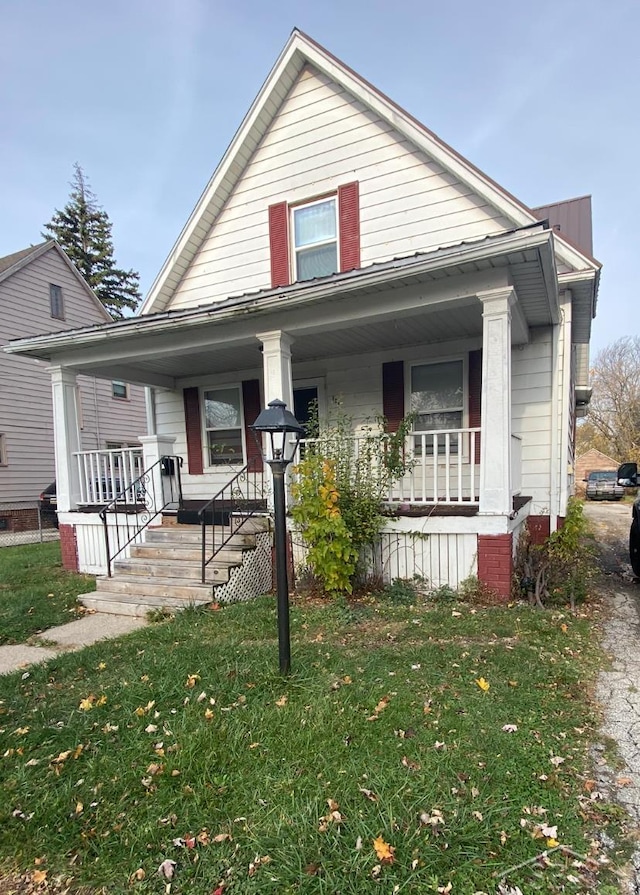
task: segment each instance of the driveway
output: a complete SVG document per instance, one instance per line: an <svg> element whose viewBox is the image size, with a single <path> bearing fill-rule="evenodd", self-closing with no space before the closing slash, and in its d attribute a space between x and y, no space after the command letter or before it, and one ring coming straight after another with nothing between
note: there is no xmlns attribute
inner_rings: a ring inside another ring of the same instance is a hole
<svg viewBox="0 0 640 895"><path fill-rule="evenodd" d="M633 576L628 559L628 541L631 512L630 504L602 502L585 502L585 514L592 524L598 545L604 577L603 587L607 617L605 624L603 646L611 658L611 667L600 675L596 695L603 712L602 735L616 741L618 755L627 766L615 776L607 767L602 755L604 745L596 746L595 753L599 782L627 811L640 830L640 582ZM640 849L635 853L626 891L630 895L640 895ZM616 778L624 781L624 785L616 785Z"/></svg>

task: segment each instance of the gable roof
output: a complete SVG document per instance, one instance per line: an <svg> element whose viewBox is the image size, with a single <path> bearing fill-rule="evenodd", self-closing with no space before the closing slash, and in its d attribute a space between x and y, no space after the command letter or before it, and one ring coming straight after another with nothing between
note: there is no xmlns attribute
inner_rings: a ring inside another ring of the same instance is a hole
<svg viewBox="0 0 640 895"><path fill-rule="evenodd" d="M211 228L294 83L306 65L310 65L341 86L448 171L467 184L517 227L528 226L539 219L531 210L359 75L298 29L294 30L241 124L177 240L137 314L164 311L171 296ZM597 271L600 266L597 261L568 242L560 234L556 244L559 257L574 270Z"/></svg>
<svg viewBox="0 0 640 895"><path fill-rule="evenodd" d="M93 304L98 308L105 318L105 322L112 322L112 317L96 296L84 278L63 250L55 240L49 240L0 258L0 284L31 263L49 251L53 251L57 253L72 274L77 280Z"/></svg>

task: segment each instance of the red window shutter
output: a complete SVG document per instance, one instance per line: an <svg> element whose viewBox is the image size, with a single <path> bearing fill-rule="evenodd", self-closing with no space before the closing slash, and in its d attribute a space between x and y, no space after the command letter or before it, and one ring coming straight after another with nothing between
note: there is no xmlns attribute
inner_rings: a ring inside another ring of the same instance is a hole
<svg viewBox="0 0 640 895"><path fill-rule="evenodd" d="M260 393L260 381L256 379L254 380L247 380L242 382L242 391L246 452L247 463L251 464L252 469L263 469L261 453L252 431L249 427L253 424L262 409Z"/></svg>
<svg viewBox="0 0 640 895"><path fill-rule="evenodd" d="M289 212L287 202L283 202L269 206L269 228L271 271L271 282L272 288L289 285L290 281L289 248L289 227L288 222Z"/></svg>
<svg viewBox="0 0 640 895"><path fill-rule="evenodd" d="M383 402L383 412L386 422L386 432L396 432L405 414L404 405L404 361L399 361L383 363L382 370Z"/></svg>
<svg viewBox="0 0 640 895"><path fill-rule="evenodd" d="M194 387L183 389L188 467L189 475L203 475L202 429L201 423L199 388Z"/></svg>
<svg viewBox="0 0 640 895"><path fill-rule="evenodd" d="M482 380L482 350L477 350L469 352L468 361L468 403L469 411L468 415L470 428L479 428L481 425L481 402ZM475 463L480 464L480 438L476 435Z"/></svg>
<svg viewBox="0 0 640 895"><path fill-rule="evenodd" d="M359 203L359 185L358 181L343 185L338 188L340 251L340 272L360 268L360 226Z"/></svg>

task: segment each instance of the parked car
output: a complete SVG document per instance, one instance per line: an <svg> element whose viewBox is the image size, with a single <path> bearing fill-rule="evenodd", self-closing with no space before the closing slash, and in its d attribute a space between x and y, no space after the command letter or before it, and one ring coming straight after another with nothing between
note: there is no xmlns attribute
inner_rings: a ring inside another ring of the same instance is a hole
<svg viewBox="0 0 640 895"><path fill-rule="evenodd" d="M636 577L640 577L640 494L638 494L632 507L632 518L629 537L629 554L630 562L633 572ZM617 475L617 481L619 486L624 488L631 487L635 487L639 484L638 479L637 463L624 463L618 468Z"/></svg>
<svg viewBox="0 0 640 895"><path fill-rule="evenodd" d="M58 527L57 506L57 498L56 483L54 480L39 496L39 510L41 518L43 522L47 521L53 524L56 528Z"/></svg>
<svg viewBox="0 0 640 895"><path fill-rule="evenodd" d="M623 498L625 493L624 487L619 484L618 479L618 475L616 470L608 470L604 471L594 471L589 473L588 477L584 480L586 483L586 498L592 500L619 500Z"/></svg>

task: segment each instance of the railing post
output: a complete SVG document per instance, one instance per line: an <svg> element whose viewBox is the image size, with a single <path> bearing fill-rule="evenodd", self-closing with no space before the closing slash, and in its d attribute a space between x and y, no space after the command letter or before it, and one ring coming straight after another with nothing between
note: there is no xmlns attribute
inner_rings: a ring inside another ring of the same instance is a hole
<svg viewBox="0 0 640 895"><path fill-rule="evenodd" d="M149 435L140 437L143 453L143 469L152 471L152 480L149 487L149 491L153 497L153 506L148 507L153 515L166 503L164 496L164 479L159 461L164 456L174 454L173 448L176 438L170 435Z"/></svg>

